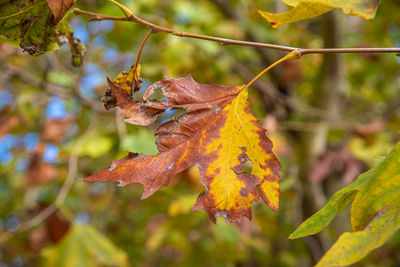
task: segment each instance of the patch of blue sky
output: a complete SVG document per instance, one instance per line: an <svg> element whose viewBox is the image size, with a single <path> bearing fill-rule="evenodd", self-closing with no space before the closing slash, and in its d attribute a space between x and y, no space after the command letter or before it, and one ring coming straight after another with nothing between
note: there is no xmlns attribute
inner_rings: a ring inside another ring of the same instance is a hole
<svg viewBox="0 0 400 267"><path fill-rule="evenodd" d="M396 47L400 47L400 41L399 39L396 43ZM400 56L398 53L397 56L398 63L400 63Z"/></svg>
<svg viewBox="0 0 400 267"><path fill-rule="evenodd" d="M48 143L49 144L46 144L43 155L43 160L47 162L55 162L59 153L59 149L56 145Z"/></svg>
<svg viewBox="0 0 400 267"><path fill-rule="evenodd" d="M103 35L98 35L93 39L93 43L97 45L102 46L102 47L105 46L105 39Z"/></svg>
<svg viewBox="0 0 400 267"><path fill-rule="evenodd" d="M114 28L114 21L108 20L110 21L104 20L103 21L99 21L91 23L88 24L88 29L91 34L95 35L101 33L107 33L113 30Z"/></svg>
<svg viewBox="0 0 400 267"><path fill-rule="evenodd" d="M124 61L122 63L122 69L127 70L131 69L130 68L134 63L136 59L136 54L131 52L128 52L123 54Z"/></svg>
<svg viewBox="0 0 400 267"><path fill-rule="evenodd" d="M86 21L85 23L81 16L74 16L69 22L70 25L72 29L74 29L80 26L83 26L87 24Z"/></svg>
<svg viewBox="0 0 400 267"><path fill-rule="evenodd" d="M180 12L175 15L175 19L180 25L189 24L192 20L191 15L187 13Z"/></svg>
<svg viewBox="0 0 400 267"><path fill-rule="evenodd" d="M50 100L46 107L46 114L48 118L59 119L67 117L68 115L65 108L65 101L59 97L53 96L50 98Z"/></svg>
<svg viewBox="0 0 400 267"><path fill-rule="evenodd" d="M85 212L82 212L75 215L75 223L79 225L84 225L88 223L90 219L90 218L89 214Z"/></svg>
<svg viewBox="0 0 400 267"><path fill-rule="evenodd" d="M152 83L147 79L142 79L142 87L140 89L141 92L144 92Z"/></svg>
<svg viewBox="0 0 400 267"><path fill-rule="evenodd" d="M8 135L4 135L0 140L0 164L6 165L7 164L11 162L13 158L13 153L12 155L11 149L19 144L19 140L18 136L12 135L6 134Z"/></svg>
<svg viewBox="0 0 400 267"><path fill-rule="evenodd" d="M26 170L28 166L28 160L25 158L18 158L15 166L15 170L21 172Z"/></svg>
<svg viewBox="0 0 400 267"><path fill-rule="evenodd" d="M72 27L74 31L74 37L78 38L80 39L82 43L87 44L89 40L89 33L86 27L84 26L79 26L75 28Z"/></svg>
<svg viewBox="0 0 400 267"><path fill-rule="evenodd" d="M117 50L112 48L109 48L104 51L102 56L105 61L110 62L111 62L117 58L119 53L118 52Z"/></svg>
<svg viewBox="0 0 400 267"><path fill-rule="evenodd" d="M1 108L6 105L12 102L13 101L13 97L12 94L6 91L2 90L0 90L0 108Z"/></svg>
<svg viewBox="0 0 400 267"><path fill-rule="evenodd" d="M105 82L106 78L106 73L99 68L96 64L92 63L87 63L84 68L87 75L83 76L79 84L79 88L82 94L86 97L94 97L94 94L93 89L99 86Z"/></svg>
<svg viewBox="0 0 400 267"><path fill-rule="evenodd" d="M20 221L19 219L15 217L10 217L12 218L8 218L6 222L6 227L9 232L15 232L19 229L20 225Z"/></svg>
<svg viewBox="0 0 400 267"><path fill-rule="evenodd" d="M37 134L38 133L33 132L29 132L23 137L22 138L22 143L25 148L28 152L32 152L35 149L39 142L39 138Z"/></svg>

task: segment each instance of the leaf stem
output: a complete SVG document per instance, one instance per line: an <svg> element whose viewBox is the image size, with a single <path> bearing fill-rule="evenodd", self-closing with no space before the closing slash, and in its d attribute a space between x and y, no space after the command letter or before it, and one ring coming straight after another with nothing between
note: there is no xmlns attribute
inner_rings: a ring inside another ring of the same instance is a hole
<svg viewBox="0 0 400 267"><path fill-rule="evenodd" d="M254 82L271 69L281 63L287 60L295 59L299 59L301 56L302 55L298 53L298 50L294 50L285 56L270 65L262 71L256 76L248 83L246 84L244 88L247 88L251 86Z"/></svg>
<svg viewBox="0 0 400 267"><path fill-rule="evenodd" d="M224 45L233 45L253 47L266 48L290 52L297 51L298 57L307 54L345 53L400 53L400 48L396 47L392 48L332 48L310 49L306 49L288 46L279 45L266 43L237 40L204 35L186 32L160 26L145 20L138 17L131 11L128 8L114 0L107 0L110 2L118 6L124 13L127 17L120 17L104 15L83 10L76 8L72 10L76 14L84 14L92 16L91 21L105 20L128 21L143 25L151 29L153 33L158 32L162 32L181 37L200 39L218 42Z"/></svg>
<svg viewBox="0 0 400 267"><path fill-rule="evenodd" d="M141 56L143 49L145 45L145 44L149 38L154 32L154 31L152 28L147 34L144 39L139 50L136 60L133 67L133 72L135 73Z"/></svg>

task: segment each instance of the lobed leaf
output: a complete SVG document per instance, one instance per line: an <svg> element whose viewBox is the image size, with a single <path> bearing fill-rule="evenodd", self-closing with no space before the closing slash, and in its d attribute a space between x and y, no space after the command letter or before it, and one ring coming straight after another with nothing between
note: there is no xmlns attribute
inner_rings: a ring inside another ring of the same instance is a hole
<svg viewBox="0 0 400 267"><path fill-rule="evenodd" d="M291 234L289 238L293 239L317 233L329 224L341 209L353 200L351 210L351 221L354 232L348 233L344 233L324 256L317 266L344 266L357 262L367 255L370 251L384 244L400 227L400 218L399 214L400 204L400 141L383 161L369 171L363 174L352 184L336 193L328 203L319 211L300 225L295 232Z"/></svg>
<svg viewBox="0 0 400 267"><path fill-rule="evenodd" d="M274 28L297 21L318 16L337 8L341 9L345 14L357 16L367 19L371 19L375 17L376 10L379 4L379 0L357 0L353 1L339 0L282 0L288 5L294 7L290 11L278 14L258 10L259 12Z"/></svg>
<svg viewBox="0 0 400 267"><path fill-rule="evenodd" d="M143 98L146 102L133 102L127 91L114 82L109 81L109 85L117 100L116 104L121 108L127 122L140 125L147 125L153 122L167 109L186 109L183 115L163 123L156 128L156 144L160 153L154 156L142 155L131 153L123 159L113 162L111 166L83 180L91 182L115 181L123 185L135 182L143 184L144 188L142 198L146 198L163 186L167 185L172 176L194 165L199 168L205 190L198 198L192 210L204 209L215 224L217 216L223 216L228 222L235 221L240 222L243 217L252 218L251 204L261 197L272 210L278 210L280 163L272 152L272 144L265 134L265 130L258 125L258 121L251 113L247 98L247 88L222 86L211 84L199 84L189 76L185 78L174 79L168 78L152 85L145 92ZM159 102L146 101L159 87L168 100Z"/></svg>

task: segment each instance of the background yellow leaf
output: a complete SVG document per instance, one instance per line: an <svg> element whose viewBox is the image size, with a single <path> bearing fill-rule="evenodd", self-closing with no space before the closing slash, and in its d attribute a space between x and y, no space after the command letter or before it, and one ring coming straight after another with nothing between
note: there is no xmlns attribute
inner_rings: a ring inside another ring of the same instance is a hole
<svg viewBox="0 0 400 267"><path fill-rule="evenodd" d="M44 258L44 266L52 267L54 266L61 267L80 266L84 267L99 266L127 266L127 258L124 252L119 249L93 227L89 225L73 225L69 231L69 232L56 246L47 248L43 251L42 255Z"/></svg>
<svg viewBox="0 0 400 267"><path fill-rule="evenodd" d="M273 27L277 27L301 20L310 18L321 15L335 8L341 9L345 14L357 16L367 19L371 19L375 17L376 10L380 2L376 0L359 0L355 1L335 0L308 0L304 1L300 0L282 0L287 4L294 7L293 9L287 12L276 14L259 10L259 12Z"/></svg>

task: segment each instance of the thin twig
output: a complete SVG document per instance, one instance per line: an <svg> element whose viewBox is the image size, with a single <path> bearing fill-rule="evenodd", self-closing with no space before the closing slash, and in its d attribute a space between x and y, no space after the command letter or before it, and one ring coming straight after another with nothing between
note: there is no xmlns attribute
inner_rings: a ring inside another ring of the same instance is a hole
<svg viewBox="0 0 400 267"><path fill-rule="evenodd" d="M143 50L144 46L151 35L152 33L153 35L154 31L152 28L147 34L144 39L139 50L136 60L133 67L133 73L136 73L137 67Z"/></svg>
<svg viewBox="0 0 400 267"><path fill-rule="evenodd" d="M400 53L400 48L332 48L310 49L306 49L294 47L265 43L244 41L197 34L183 31L179 31L169 28L160 26L140 18L133 14L133 12L123 5L113 0L107 0L110 2L118 6L124 13L127 17L118 17L105 15L87 11L76 8L72 10L76 14L84 14L92 16L89 21L108 20L129 21L146 26L156 32L162 32L171 34L176 36L183 37L207 40L211 41L218 42L224 45L234 45L267 48L285 51L297 51L299 57L306 54L344 53Z"/></svg>

